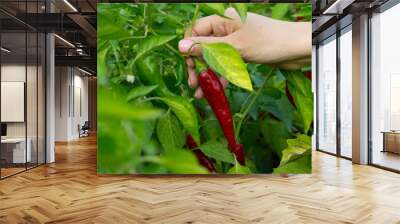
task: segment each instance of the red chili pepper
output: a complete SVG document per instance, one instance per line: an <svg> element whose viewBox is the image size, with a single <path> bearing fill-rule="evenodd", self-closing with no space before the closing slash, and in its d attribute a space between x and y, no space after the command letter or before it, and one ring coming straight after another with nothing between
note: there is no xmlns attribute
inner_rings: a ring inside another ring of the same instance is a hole
<svg viewBox="0 0 400 224"><path fill-rule="evenodd" d="M242 144L237 144L234 134L233 121L231 113L229 104L224 92L224 89L217 76L212 69L208 68L205 64L197 59L195 59L196 65L196 70L199 75L199 80L200 86L208 103L211 107L218 120L220 125L227 140L230 151L235 154L237 161L244 166L245 162L244 149Z"/></svg>
<svg viewBox="0 0 400 224"><path fill-rule="evenodd" d="M201 150L195 148L199 147L198 146L194 140L191 135L187 135L186 142L187 146L194 152L200 164L204 167L208 169L208 171L213 172L215 172L215 169L212 162L209 159Z"/></svg>

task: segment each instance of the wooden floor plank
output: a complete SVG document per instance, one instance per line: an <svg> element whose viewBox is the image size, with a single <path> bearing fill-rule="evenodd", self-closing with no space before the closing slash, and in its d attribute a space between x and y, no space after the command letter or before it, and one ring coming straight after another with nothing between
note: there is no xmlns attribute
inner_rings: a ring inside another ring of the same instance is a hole
<svg viewBox="0 0 400 224"><path fill-rule="evenodd" d="M100 176L96 174L96 138L93 136L65 144L56 144L56 163L40 167L0 181L0 223L175 223L386 223L400 223L400 175L368 166L355 165L348 161L318 152L313 152L313 175L294 175L287 178L273 175L233 176L228 177L168 176L147 177L143 176Z"/></svg>

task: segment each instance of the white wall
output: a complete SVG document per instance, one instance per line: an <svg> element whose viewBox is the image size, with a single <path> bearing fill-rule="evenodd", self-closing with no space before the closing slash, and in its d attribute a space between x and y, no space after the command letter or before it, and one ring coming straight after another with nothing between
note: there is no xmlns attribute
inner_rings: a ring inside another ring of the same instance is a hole
<svg viewBox="0 0 400 224"><path fill-rule="evenodd" d="M56 80L55 84L56 88L55 95L55 121L56 125L55 138L56 141L68 141L76 139L79 137L78 129L78 125L83 125L85 121L88 121L88 78L81 72L75 68L69 67L56 67Z"/></svg>

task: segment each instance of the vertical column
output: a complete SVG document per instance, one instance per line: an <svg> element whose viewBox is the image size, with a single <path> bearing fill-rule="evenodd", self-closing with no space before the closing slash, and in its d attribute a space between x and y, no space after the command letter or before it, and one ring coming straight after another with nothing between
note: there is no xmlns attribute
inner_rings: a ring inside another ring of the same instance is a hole
<svg viewBox="0 0 400 224"><path fill-rule="evenodd" d="M352 61L353 66L352 69L353 76L352 85L352 93L353 97L352 102L352 159L354 163L363 164L368 164L368 88L368 29L368 15L361 15L360 17L353 19L352 52L353 52Z"/></svg>
<svg viewBox="0 0 400 224"><path fill-rule="evenodd" d="M55 161L55 147L54 143L55 129L55 45L54 34L48 33L46 36L46 163L51 163ZM54 6L48 0L46 7L48 12L54 12Z"/></svg>

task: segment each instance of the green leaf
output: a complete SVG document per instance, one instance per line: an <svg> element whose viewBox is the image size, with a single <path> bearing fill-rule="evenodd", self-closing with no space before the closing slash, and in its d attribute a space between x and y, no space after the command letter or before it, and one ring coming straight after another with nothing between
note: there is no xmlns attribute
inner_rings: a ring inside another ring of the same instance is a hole
<svg viewBox="0 0 400 224"><path fill-rule="evenodd" d="M179 123L177 119L173 114L167 113L167 114L159 119L157 125L156 130L157 128L157 135L160 142L166 152L174 151L178 149L181 149L185 143L185 134Z"/></svg>
<svg viewBox="0 0 400 224"><path fill-rule="evenodd" d="M150 107L133 105L126 102L126 100L111 90L104 90L104 88L99 88L98 97L98 110L99 118L108 118L119 119L142 120L149 120L154 119L158 117L162 114L162 110Z"/></svg>
<svg viewBox="0 0 400 224"><path fill-rule="evenodd" d="M211 140L215 140L223 135L221 128L218 121L214 118L215 119L208 119L203 121L203 124L201 129L205 139Z"/></svg>
<svg viewBox="0 0 400 224"><path fill-rule="evenodd" d="M164 97L159 99L161 100L169 106L182 124L185 129L191 134L194 139L198 144L200 143L199 126L197 112L192 104L187 98L179 96L173 96L169 97Z"/></svg>
<svg viewBox="0 0 400 224"><path fill-rule="evenodd" d="M287 74L288 86L289 91L293 98L296 107L301 116L300 115L303 127L303 133L306 134L310 127L313 120L313 95L312 91L311 82L302 72L296 71L298 72L291 72Z"/></svg>
<svg viewBox="0 0 400 224"><path fill-rule="evenodd" d="M305 156L293 161L286 164L278 167L274 169L273 173L278 174L298 174L311 173L312 169L311 156L311 154L309 154Z"/></svg>
<svg viewBox="0 0 400 224"><path fill-rule="evenodd" d="M280 157L282 156L282 152L287 146L287 139L291 138L292 136L291 132L290 131L286 125L281 121L273 119L274 118L267 117L261 124L261 130L265 140L269 148L270 148Z"/></svg>
<svg viewBox="0 0 400 224"><path fill-rule="evenodd" d="M228 174L251 174L251 170L248 167L244 166L242 166L235 158L235 164L230 170L229 168Z"/></svg>
<svg viewBox="0 0 400 224"><path fill-rule="evenodd" d="M115 15L114 17L111 13L103 12L105 13L99 12L97 18L98 29L97 36L98 40L113 40L127 38L131 36L131 34L126 30L128 29L124 29L123 25L118 22L115 21Z"/></svg>
<svg viewBox="0 0 400 224"><path fill-rule="evenodd" d="M263 109L274 115L276 117L283 121L289 129L291 129L293 125L294 116L295 114L295 110L293 106L290 102L285 94L280 90L268 87L266 87L263 92L264 94L259 97L258 103L262 109Z"/></svg>
<svg viewBox="0 0 400 224"><path fill-rule="evenodd" d="M245 89L251 91L253 90L252 85L249 74L247 70L247 66L242 59L238 51L232 46L228 44L224 43L202 43L201 45L204 58L208 65L214 70L224 77L233 84L240 87Z"/></svg>
<svg viewBox="0 0 400 224"><path fill-rule="evenodd" d="M290 7L290 4L286 3L278 3L280 4L275 4L272 8L271 17L275 19L280 19L280 20L284 19L286 15L289 11Z"/></svg>
<svg viewBox="0 0 400 224"><path fill-rule="evenodd" d="M295 139L288 139L287 142L288 146L287 148L283 150L280 165L283 165L297 158L303 156L306 152L311 150L311 137L309 136L304 135L300 135Z"/></svg>
<svg viewBox="0 0 400 224"><path fill-rule="evenodd" d="M151 86L139 86L131 89L126 99L128 101L135 99L139 97L144 96L150 93L158 87L158 85L153 85Z"/></svg>
<svg viewBox="0 0 400 224"><path fill-rule="evenodd" d="M223 3L201 3L200 6L200 10L204 13L208 15L212 15L215 14L220 16L225 17L224 15L225 9L225 4Z"/></svg>
<svg viewBox="0 0 400 224"><path fill-rule="evenodd" d="M139 44L137 45L139 46L135 59L132 61L135 61L142 56L153 49L159 46L163 45L167 43L176 37L175 35L158 35L156 36L152 36L148 37L145 39Z"/></svg>
<svg viewBox="0 0 400 224"><path fill-rule="evenodd" d="M97 68L99 80L99 83L103 85L106 83L107 69L107 61L106 61L109 48L109 46L102 49L103 50L98 50L97 59Z"/></svg>
<svg viewBox="0 0 400 224"><path fill-rule="evenodd" d="M247 13L248 3L232 3L232 5L238 13L240 17L242 22L244 23L246 19L247 15Z"/></svg>
<svg viewBox="0 0 400 224"><path fill-rule="evenodd" d="M235 159L234 156L229 150L227 146L226 142L224 143L216 141L208 141L199 147L201 151L209 157L216 159L216 160L225 162L233 164L235 163Z"/></svg>
<svg viewBox="0 0 400 224"><path fill-rule="evenodd" d="M288 147L283 150L281 161L279 166L274 169L274 173L310 173L312 164L311 163L311 137L304 135L300 135L295 139L288 139L287 141Z"/></svg>
<svg viewBox="0 0 400 224"><path fill-rule="evenodd" d="M196 157L195 156L192 151L188 150L175 150L177 151L170 152L168 153L164 156L159 159L158 163L166 167L171 173L178 174L207 174L208 172L205 168L200 165L199 164Z"/></svg>

